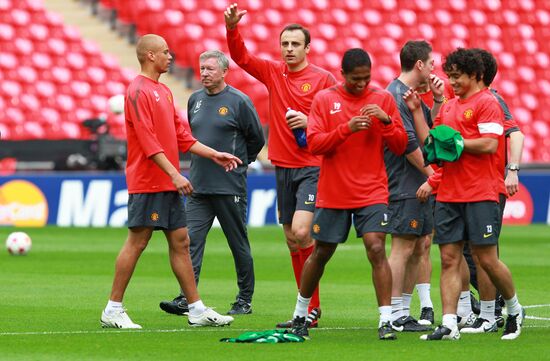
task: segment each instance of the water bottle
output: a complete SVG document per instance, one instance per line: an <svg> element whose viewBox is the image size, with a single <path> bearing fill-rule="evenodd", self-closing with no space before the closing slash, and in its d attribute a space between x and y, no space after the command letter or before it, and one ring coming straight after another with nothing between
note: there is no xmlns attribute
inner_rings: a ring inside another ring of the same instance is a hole
<svg viewBox="0 0 550 361"><path fill-rule="evenodd" d="M302 128L292 129L297 145L302 148L307 147L306 130ZM298 112L288 107L287 109L286 116L285 114L286 118L287 119L294 116L299 114Z"/></svg>

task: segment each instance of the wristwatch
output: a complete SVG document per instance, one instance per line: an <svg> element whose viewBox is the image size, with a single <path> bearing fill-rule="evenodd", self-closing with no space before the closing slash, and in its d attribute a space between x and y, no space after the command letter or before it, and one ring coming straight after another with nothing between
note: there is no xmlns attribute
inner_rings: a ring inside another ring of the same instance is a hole
<svg viewBox="0 0 550 361"><path fill-rule="evenodd" d="M510 163L509 165L508 163L507 169L511 171L519 171L520 169L519 165L514 163Z"/></svg>

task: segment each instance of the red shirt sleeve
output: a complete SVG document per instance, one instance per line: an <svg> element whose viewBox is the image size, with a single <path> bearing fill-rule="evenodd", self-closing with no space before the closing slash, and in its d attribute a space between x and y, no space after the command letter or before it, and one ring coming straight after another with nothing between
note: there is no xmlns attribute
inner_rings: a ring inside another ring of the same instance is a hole
<svg viewBox="0 0 550 361"><path fill-rule="evenodd" d="M479 132L482 138L483 137L499 138L504 132L503 121L504 116L501 108L497 100L495 98L493 102L479 102L479 111L478 109L479 114L477 123Z"/></svg>
<svg viewBox="0 0 550 361"><path fill-rule="evenodd" d="M239 31L238 26L233 29L227 29L227 42L231 57L241 68L264 84L268 85L271 81L271 76L270 67L277 67L277 63L272 61L260 58L249 53L249 52Z"/></svg>
<svg viewBox="0 0 550 361"><path fill-rule="evenodd" d="M131 107L128 107L131 113L128 118L133 120L133 125L135 129L135 134L139 144L147 158L151 157L152 155L165 151L158 140L152 121L151 107L148 104L149 100L145 94L138 89L133 99L130 99L131 103Z"/></svg>
<svg viewBox="0 0 550 361"><path fill-rule="evenodd" d="M438 188L442 178L443 171L443 167L438 167L435 171L427 180L428 184L433 188L432 192L435 192Z"/></svg>
<svg viewBox="0 0 550 361"><path fill-rule="evenodd" d="M307 140L309 149L313 154L319 155L328 153L332 151L347 139L352 133L347 122L339 124L336 128L329 130L327 122L323 115L329 113L326 111L322 111L325 96L319 96L319 95L314 98L308 120Z"/></svg>
<svg viewBox="0 0 550 361"><path fill-rule="evenodd" d="M188 151L191 146L197 142L197 141L186 128L184 122L180 117L177 111L175 111L175 125L177 141L179 150L184 153Z"/></svg>

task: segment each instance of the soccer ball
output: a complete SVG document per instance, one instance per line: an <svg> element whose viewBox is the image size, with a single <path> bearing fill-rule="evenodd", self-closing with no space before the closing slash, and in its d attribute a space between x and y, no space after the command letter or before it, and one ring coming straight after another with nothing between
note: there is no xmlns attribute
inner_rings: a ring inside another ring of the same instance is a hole
<svg viewBox="0 0 550 361"><path fill-rule="evenodd" d="M6 241L6 247L8 251L11 255L25 255L30 251L32 244L31 238L27 234L23 232L14 232L9 234Z"/></svg>

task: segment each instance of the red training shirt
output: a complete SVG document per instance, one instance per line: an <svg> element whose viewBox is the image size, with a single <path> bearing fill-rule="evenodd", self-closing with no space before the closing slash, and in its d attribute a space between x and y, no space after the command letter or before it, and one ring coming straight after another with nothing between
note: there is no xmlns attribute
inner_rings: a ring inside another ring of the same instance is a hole
<svg viewBox="0 0 550 361"><path fill-rule="evenodd" d="M323 155L317 194L316 208L350 209L363 207L375 204L387 204L389 195L386 171L384 161L384 144L395 154L403 154L407 144L407 135L404 129L400 115L393 97L388 91L369 86L362 95L353 95L346 91L343 85L337 85L320 92L314 99L309 119L309 130L307 138L312 153ZM393 119L389 125L384 125L379 119L374 119L369 129L352 133L347 122L354 116L360 115L360 109L368 104L377 104Z"/></svg>
<svg viewBox="0 0 550 361"><path fill-rule="evenodd" d="M179 151L186 152L197 140L184 129L183 124L174 107L172 94L168 87L145 76L138 75L130 84L127 90L124 109L126 126L128 155L126 170L126 176L129 194L136 193L153 193L167 191L177 191L168 175L149 158L162 151L175 168L179 170Z"/></svg>
<svg viewBox="0 0 550 361"><path fill-rule="evenodd" d="M285 115L288 107L309 115L314 95L319 91L335 84L335 78L330 72L311 64L296 72L290 72L285 62L281 61L273 61L260 58L249 53L237 28L227 30L227 41L232 59L243 69L261 82L267 87L269 95L270 111L268 122L269 126L268 147L268 157L274 165L287 168L300 168L308 166L320 166L320 157L311 154L308 148L300 148L297 144L292 131L287 124Z"/></svg>
<svg viewBox="0 0 550 361"><path fill-rule="evenodd" d="M441 182L438 188L437 200L441 202L461 202L498 201L499 185L500 181L497 154L474 154L464 151L459 159L454 162L443 162L443 168ZM493 95L485 91L480 91L466 99L455 98L450 100L442 107L434 125L445 124L460 132L464 139L474 139L484 137L496 138L499 142L504 142L503 133L503 114L499 104Z"/></svg>

